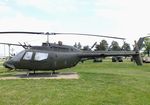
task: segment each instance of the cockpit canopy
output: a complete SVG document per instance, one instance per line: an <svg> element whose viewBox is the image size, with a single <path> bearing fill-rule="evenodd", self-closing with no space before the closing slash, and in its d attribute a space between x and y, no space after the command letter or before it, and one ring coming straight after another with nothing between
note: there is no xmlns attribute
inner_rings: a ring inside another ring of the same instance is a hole
<svg viewBox="0 0 150 105"><path fill-rule="evenodd" d="M12 58L10 59L13 61L20 61L21 59L24 60L32 60L33 57L33 60L37 61L41 61L47 59L48 57L48 53L44 52L39 52L25 51L26 50L22 51Z"/></svg>

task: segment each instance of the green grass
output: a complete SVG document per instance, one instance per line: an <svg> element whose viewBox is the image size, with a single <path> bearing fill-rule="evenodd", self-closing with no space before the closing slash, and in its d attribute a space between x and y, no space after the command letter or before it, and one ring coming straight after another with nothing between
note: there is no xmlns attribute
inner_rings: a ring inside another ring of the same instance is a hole
<svg viewBox="0 0 150 105"><path fill-rule="evenodd" d="M63 71L76 71L80 75L80 79L76 80L20 80L0 80L0 105L150 105L150 64L144 64L144 66L136 66L134 63L130 62L118 63L114 63L106 61L102 63L93 63L89 61L82 64L78 64L76 67L69 69ZM0 66L0 77L8 75L15 74L16 71L8 72Z"/></svg>

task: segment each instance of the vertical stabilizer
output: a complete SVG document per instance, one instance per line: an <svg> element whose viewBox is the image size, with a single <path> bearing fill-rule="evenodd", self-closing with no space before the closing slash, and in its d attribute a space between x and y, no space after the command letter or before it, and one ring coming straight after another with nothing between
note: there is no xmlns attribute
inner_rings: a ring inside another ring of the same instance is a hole
<svg viewBox="0 0 150 105"><path fill-rule="evenodd" d="M138 40L137 45L139 50L141 50L143 46L144 38L146 37L142 37Z"/></svg>
<svg viewBox="0 0 150 105"><path fill-rule="evenodd" d="M145 37L141 37L138 41L137 44L135 41L135 46L134 50L137 54L132 56L137 65L143 65L141 54L140 55L140 50L141 50L143 46L143 42Z"/></svg>

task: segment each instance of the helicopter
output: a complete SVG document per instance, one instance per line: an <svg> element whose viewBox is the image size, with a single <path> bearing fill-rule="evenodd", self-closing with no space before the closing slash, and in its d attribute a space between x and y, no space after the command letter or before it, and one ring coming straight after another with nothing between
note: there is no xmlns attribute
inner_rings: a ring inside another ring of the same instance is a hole
<svg viewBox="0 0 150 105"><path fill-rule="evenodd" d="M47 42L42 44L42 46L33 46L29 45L13 44L16 45L21 46L25 49L10 59L4 62L3 65L5 68L14 69L18 69L27 70L27 74L28 76L30 71L35 71L33 72L40 70L52 70L54 74L56 70L62 70L60 69L70 68L75 66L81 61L84 59L88 59L86 60L100 58L111 56L132 56L135 61L137 65L142 65L141 54L140 56L139 50L139 46L141 46L141 42L140 40L137 42L135 47L133 51L83 51L76 48L72 46L67 45L63 45L61 41L57 44L53 43L49 43L49 39L48 41L50 35L64 35L62 34L68 35L72 34L73 35L82 35L89 36L102 37L120 39L125 40L125 38L114 37L110 36L88 34L72 33L53 33L45 32L47 33L41 32L31 32L14 31L10 31L6 32L0 32L0 34L30 34L43 35L47 35ZM8 43L3 43L1 44L5 44L12 45Z"/></svg>

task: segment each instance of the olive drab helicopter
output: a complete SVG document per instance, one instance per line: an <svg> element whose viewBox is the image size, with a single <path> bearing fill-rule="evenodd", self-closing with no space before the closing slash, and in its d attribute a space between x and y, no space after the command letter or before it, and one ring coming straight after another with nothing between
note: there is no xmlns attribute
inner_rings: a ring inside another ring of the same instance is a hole
<svg viewBox="0 0 150 105"><path fill-rule="evenodd" d="M25 49L10 59L4 62L3 66L10 69L21 69L26 70L28 71L27 74L29 74L29 71L35 71L40 70L52 70L55 74L55 70L58 70L66 68L70 68L75 66L83 59L93 59L105 57L110 56L132 56L135 61L137 65L142 65L142 62L141 57L139 52L139 48L141 45L141 41L139 40L136 44L134 50L132 51L83 51L76 48L72 46L64 45L60 42L57 44L47 42L42 44L42 46L35 46L18 44L16 45L24 47ZM114 37L110 36L96 35L90 34L70 33L53 33L45 32L47 33L41 32L26 32L16 31L13 31L9 32L0 32L0 34L30 34L43 35L47 35L47 39L49 39L49 36L52 35L71 35L69 34L76 35L84 35L89 36L102 37L119 39L124 40L124 38ZM10 45L12 44L6 43L0 43L2 44L6 44Z"/></svg>

